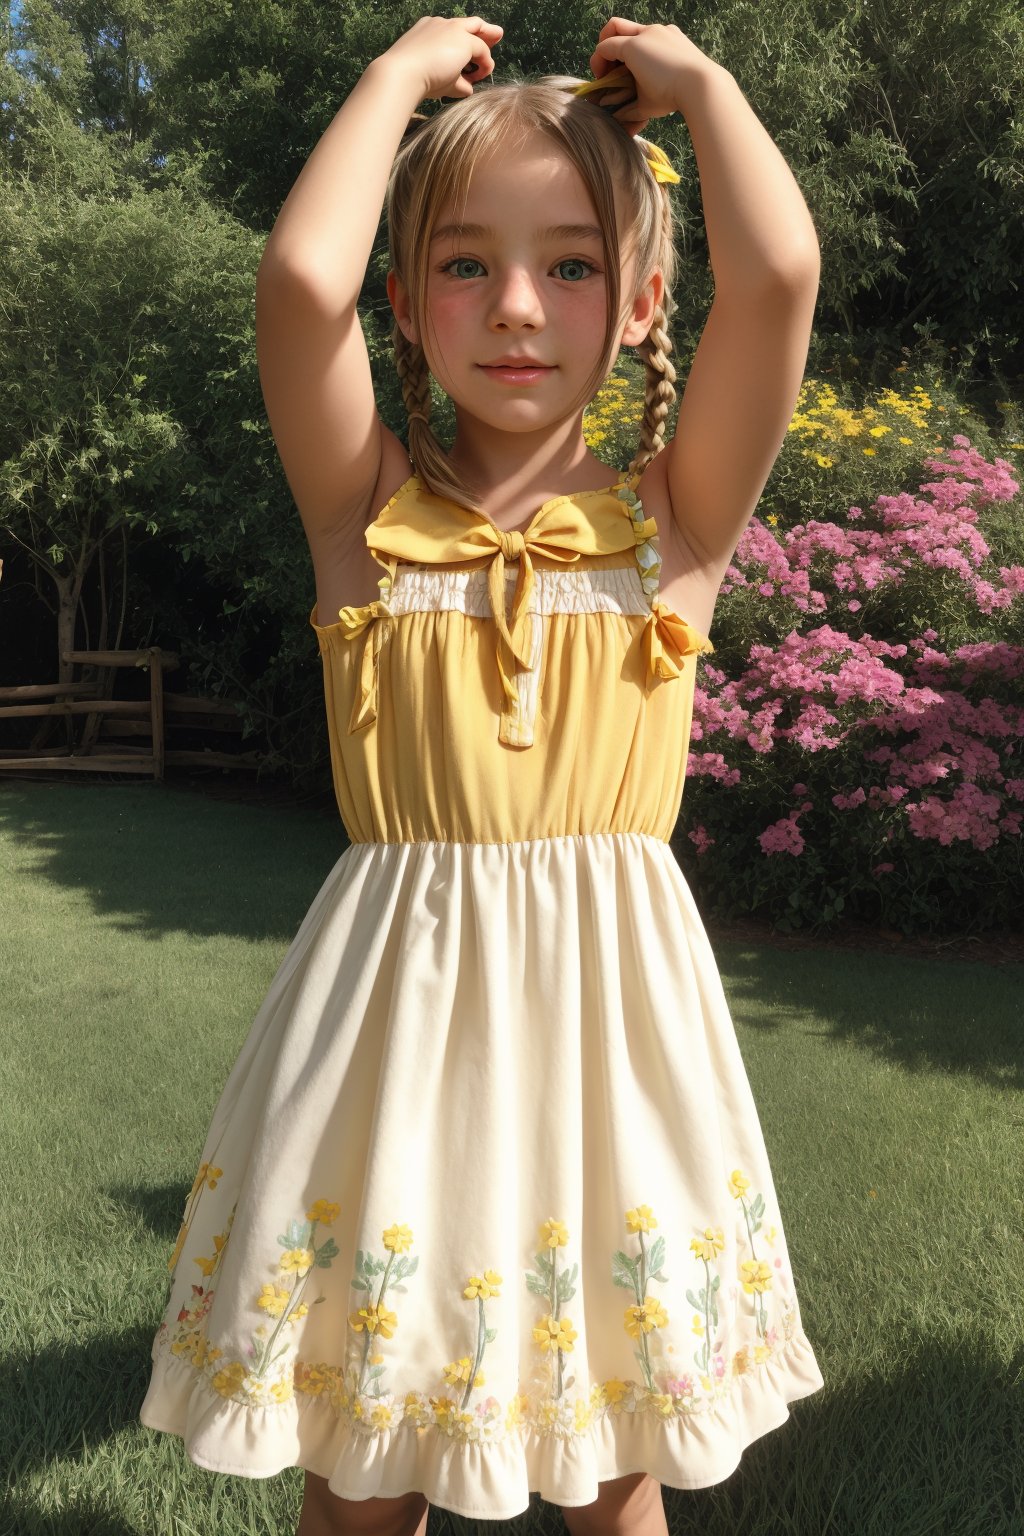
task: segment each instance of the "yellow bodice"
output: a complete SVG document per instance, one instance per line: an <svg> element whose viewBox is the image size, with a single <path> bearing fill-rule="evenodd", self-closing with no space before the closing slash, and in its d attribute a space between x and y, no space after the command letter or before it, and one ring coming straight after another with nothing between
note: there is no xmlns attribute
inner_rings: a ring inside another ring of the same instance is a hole
<svg viewBox="0 0 1024 1536"><path fill-rule="evenodd" d="M377 601L340 610L337 622L321 626L315 605L310 616L323 661L332 766L339 809L350 840L501 842L602 831L638 831L668 839L679 813L689 739L696 659L711 643L658 598L657 523L645 514L630 477L608 488L552 498L520 532L502 531L485 515L428 492L414 474L364 532L369 550L385 570Z"/></svg>

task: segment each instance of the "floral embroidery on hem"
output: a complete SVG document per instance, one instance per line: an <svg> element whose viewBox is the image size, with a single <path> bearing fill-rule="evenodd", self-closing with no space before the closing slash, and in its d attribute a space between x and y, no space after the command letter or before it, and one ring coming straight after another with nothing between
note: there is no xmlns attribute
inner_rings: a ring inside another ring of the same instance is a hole
<svg viewBox="0 0 1024 1536"><path fill-rule="evenodd" d="M399 1316L384 1304L389 1290L405 1294L404 1280L416 1272L419 1259L406 1257L414 1237L410 1227L396 1222L381 1234L388 1260L358 1251L352 1285L367 1301L347 1315L352 1352L345 1367L285 1357L294 1346L274 1347L282 1333L310 1312L303 1293L314 1270L329 1267L339 1250L331 1237L316 1244L317 1227L331 1225L341 1212L338 1203L319 1199L277 1239L281 1249L274 1281L264 1284L253 1305L278 1321L268 1338L266 1325L255 1330L247 1361L230 1359L206 1337L207 1321L237 1205L231 1209L225 1230L213 1238L214 1254L194 1258L207 1284L192 1286L192 1303L180 1309L173 1329L163 1322L153 1343L154 1360L168 1352L203 1375L213 1391L244 1408L287 1404L297 1395L323 1398L353 1430L370 1435L405 1427L421 1435L429 1430L463 1441L492 1442L520 1432L578 1438L606 1415L649 1413L663 1420L707 1416L731 1394L735 1381L782 1357L802 1338L795 1304L787 1304L771 1327L767 1325L773 1269L753 1244L765 1210L763 1194L749 1195L750 1179L737 1168L729 1178L729 1192L740 1204L751 1258L737 1259L738 1284L731 1294L751 1297L758 1342L734 1349L728 1357L719 1330L720 1263L728 1248L722 1228L708 1226L690 1241L691 1252L704 1268L704 1287L684 1292L694 1309L693 1330L702 1341L695 1356L696 1376L666 1369L659 1334L671 1321L660 1299L650 1294L651 1282L664 1283L665 1237L647 1237L659 1224L649 1204L625 1212L626 1231L637 1236L639 1253L614 1252L611 1281L634 1294L623 1320L643 1380L613 1377L571 1394L577 1378L562 1373L579 1334L563 1310L576 1294L579 1263L558 1265L559 1250L570 1246L568 1225L552 1215L541 1224L534 1269L524 1271L527 1289L547 1304L532 1330L542 1368L525 1391L516 1391L505 1404L491 1393L471 1407L472 1391L485 1387L484 1352L499 1332L485 1316L485 1303L500 1302L502 1277L491 1268L469 1276L460 1295L476 1305L476 1340L470 1351L451 1360L441 1370L445 1387L460 1390L457 1398L444 1392L385 1390L386 1346L396 1335ZM208 1179L212 1189L223 1171L203 1164L191 1195ZM771 1245L778 1228L763 1229L764 1242ZM372 1283L382 1276L375 1300Z"/></svg>

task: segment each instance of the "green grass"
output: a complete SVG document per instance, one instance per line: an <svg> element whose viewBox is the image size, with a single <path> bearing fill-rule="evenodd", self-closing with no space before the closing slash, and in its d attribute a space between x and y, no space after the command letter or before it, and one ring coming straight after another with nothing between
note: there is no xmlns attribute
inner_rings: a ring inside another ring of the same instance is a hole
<svg viewBox="0 0 1024 1536"><path fill-rule="evenodd" d="M262 1482L209 1474L187 1462L180 1439L146 1430L136 1416L148 1381L150 1344L165 1300L166 1264L215 1100L269 983L318 887L345 846L341 825L313 812L272 811L222 803L161 785L34 785L0 789L0 964L4 999L0 1123L0 1250L6 1257L0 1329L5 1378L0 1419L1 1533L128 1536L293 1536L302 1495L299 1468ZM788 1423L751 1446L728 1482L696 1493L663 1490L671 1531L714 1536L948 1536L1023 1534L1024 1228L1023 967L720 943L716 947L774 1171L805 1324L827 1385L792 1408ZM561 1533L561 1515L536 1499L529 1512L497 1530ZM431 1510L430 1536L491 1526Z"/></svg>

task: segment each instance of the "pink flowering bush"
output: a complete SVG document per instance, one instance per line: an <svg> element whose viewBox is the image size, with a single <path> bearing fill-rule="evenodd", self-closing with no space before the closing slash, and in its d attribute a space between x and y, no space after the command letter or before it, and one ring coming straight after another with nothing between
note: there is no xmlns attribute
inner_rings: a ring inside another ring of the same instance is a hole
<svg viewBox="0 0 1024 1536"><path fill-rule="evenodd" d="M698 674L684 804L677 844L683 865L709 915L771 914L777 927L828 926L846 913L910 931L979 930L1015 921L1024 892L1024 564L999 559L981 530L979 514L1017 499L1020 488L1005 458L988 462L959 434L942 460L926 459L927 479L914 494L880 495L870 508L848 507L835 522L814 519L778 534L756 516L744 533L722 587L715 622L715 651Z"/></svg>

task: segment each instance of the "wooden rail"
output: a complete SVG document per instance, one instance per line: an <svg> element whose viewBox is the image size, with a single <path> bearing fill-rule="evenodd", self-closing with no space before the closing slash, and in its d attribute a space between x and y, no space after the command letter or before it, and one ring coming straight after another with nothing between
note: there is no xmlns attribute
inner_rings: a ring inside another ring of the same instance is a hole
<svg viewBox="0 0 1024 1536"><path fill-rule="evenodd" d="M97 696L98 680L0 687L0 720L30 717L99 717L99 734L106 737L149 736L149 750L108 740L106 751L0 750L0 773L39 770L102 773L144 774L162 781L166 765L256 768L261 755L254 751L234 753L204 749L167 748L167 727L240 733L243 723L231 703L204 697L164 693L163 676L179 667L179 657L156 646L140 650L64 651L63 660L70 665L91 665L98 668L147 667L150 675L149 699L117 700Z"/></svg>

